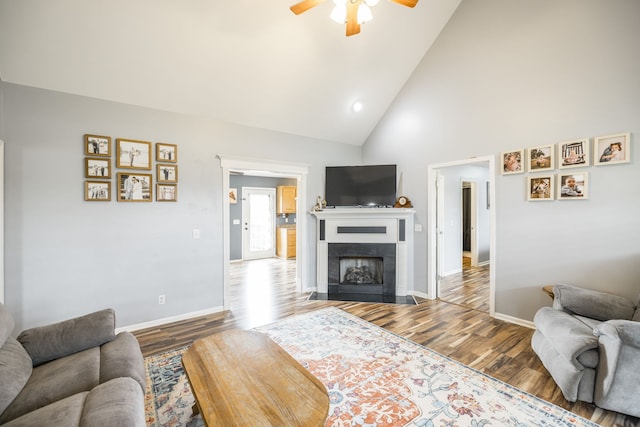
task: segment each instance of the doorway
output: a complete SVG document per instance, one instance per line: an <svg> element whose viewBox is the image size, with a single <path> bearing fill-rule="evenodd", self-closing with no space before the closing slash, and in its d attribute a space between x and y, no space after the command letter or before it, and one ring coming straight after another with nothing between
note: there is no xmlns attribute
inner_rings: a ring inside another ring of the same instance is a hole
<svg viewBox="0 0 640 427"><path fill-rule="evenodd" d="M427 296L431 299L439 298L494 315L494 287L495 269L492 263L495 246L495 207L490 203L493 199L495 168L493 155L470 159L428 166L428 249L428 289ZM463 194L468 191L467 222L468 257L464 256L465 227Z"/></svg>
<svg viewBox="0 0 640 427"><path fill-rule="evenodd" d="M275 229L276 225L275 214L275 205L276 191L272 188L264 188L242 187L242 197L243 201L242 206L242 259L246 261L274 257L275 255Z"/></svg>
<svg viewBox="0 0 640 427"><path fill-rule="evenodd" d="M267 160L221 155L217 155L222 169L222 184L221 193L223 197L222 203L224 228L223 245L224 258L223 285L224 290L223 305L225 309L230 309L230 289L231 235L230 195L230 175L237 173L258 176L287 177L295 179L297 183L297 193L296 208L297 212L305 212L307 208L306 186L309 166ZM296 291L301 292L312 289L309 284L309 258L306 253L307 239L307 215L301 214L297 218L296 246L297 250L295 262L295 273Z"/></svg>

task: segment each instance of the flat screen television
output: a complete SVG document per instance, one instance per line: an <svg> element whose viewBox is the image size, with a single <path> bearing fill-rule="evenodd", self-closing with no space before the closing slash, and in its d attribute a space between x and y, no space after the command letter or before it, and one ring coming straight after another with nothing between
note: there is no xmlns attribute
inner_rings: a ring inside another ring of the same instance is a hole
<svg viewBox="0 0 640 427"><path fill-rule="evenodd" d="M364 166L334 166L326 167L325 194L325 199L328 207L383 207L394 206L396 199L396 165L368 165Z"/></svg>

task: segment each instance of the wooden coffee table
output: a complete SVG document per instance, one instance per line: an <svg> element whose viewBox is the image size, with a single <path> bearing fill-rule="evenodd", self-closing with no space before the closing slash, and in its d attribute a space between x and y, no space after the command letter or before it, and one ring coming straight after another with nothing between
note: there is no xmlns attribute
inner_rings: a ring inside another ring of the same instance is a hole
<svg viewBox="0 0 640 427"><path fill-rule="evenodd" d="M254 331L230 330L198 340L183 354L182 362L196 400L197 408L208 426L324 426L328 414L329 404L328 394L323 384L265 334Z"/></svg>

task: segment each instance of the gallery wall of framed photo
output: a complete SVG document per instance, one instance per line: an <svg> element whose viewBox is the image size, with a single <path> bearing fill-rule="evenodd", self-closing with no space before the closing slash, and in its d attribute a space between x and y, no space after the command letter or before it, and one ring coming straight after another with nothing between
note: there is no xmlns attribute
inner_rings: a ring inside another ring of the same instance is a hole
<svg viewBox="0 0 640 427"><path fill-rule="evenodd" d="M156 184L154 188L154 178L153 143L139 140L120 138L115 139L115 149L112 149L112 138L108 136L85 134L84 139L84 168L85 172L84 193L84 201L110 202L112 197L112 177L115 177L116 201L121 202L152 202L154 198L158 202L177 202L178 167L178 145L159 142L155 144L155 176ZM116 172L112 172L112 154L115 150L115 164Z"/></svg>
<svg viewBox="0 0 640 427"><path fill-rule="evenodd" d="M529 173L525 178L526 197L527 201L585 200L589 198L589 168L593 166L616 165L629 163L631 159L631 133L620 133L595 137L592 144L591 138L583 138L551 144L502 152L499 157L502 164L501 175L511 175Z"/></svg>

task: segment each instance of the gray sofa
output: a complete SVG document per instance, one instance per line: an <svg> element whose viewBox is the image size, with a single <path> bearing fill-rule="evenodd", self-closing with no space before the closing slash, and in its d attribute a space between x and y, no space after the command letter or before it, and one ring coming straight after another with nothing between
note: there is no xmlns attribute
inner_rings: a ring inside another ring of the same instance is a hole
<svg viewBox="0 0 640 427"><path fill-rule="evenodd" d="M115 335L115 315L113 310L107 309L55 324L29 329L13 339L14 320L4 305L0 304L0 426L90 426L94 427L145 426L144 403L145 376L143 359L138 342L128 331Z"/></svg>
<svg viewBox="0 0 640 427"><path fill-rule="evenodd" d="M566 399L573 402L577 400L592 403L602 408L634 416L640 417L640 396L638 389L640 382L640 301L634 302L626 298L606 293L598 292L569 285L560 284L553 287L554 296L553 307L542 307L534 317L536 329L532 338L532 347L561 390Z"/></svg>

